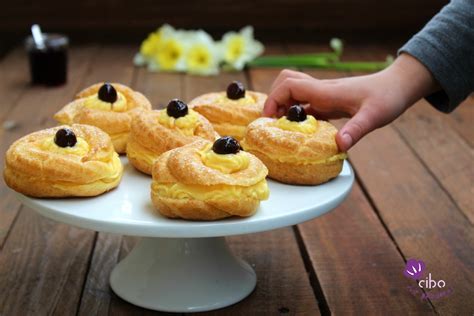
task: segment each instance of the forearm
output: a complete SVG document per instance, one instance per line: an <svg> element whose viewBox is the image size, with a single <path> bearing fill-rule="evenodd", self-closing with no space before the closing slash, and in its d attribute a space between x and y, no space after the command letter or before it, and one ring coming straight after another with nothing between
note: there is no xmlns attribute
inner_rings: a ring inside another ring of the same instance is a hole
<svg viewBox="0 0 474 316"><path fill-rule="evenodd" d="M385 77L387 81L386 86L390 87L388 94L397 94L392 96L392 97L400 100L401 105L404 106L404 110L422 98L440 89L439 83L436 80L432 74L422 63L412 56L405 54L401 54L394 62L392 65L380 73L381 76Z"/></svg>
<svg viewBox="0 0 474 316"><path fill-rule="evenodd" d="M439 90L423 96L438 109L445 112L451 111L474 90L474 0L453 0L425 26L425 27L400 49L399 53L407 53L413 56L423 64L433 75L440 84Z"/></svg>

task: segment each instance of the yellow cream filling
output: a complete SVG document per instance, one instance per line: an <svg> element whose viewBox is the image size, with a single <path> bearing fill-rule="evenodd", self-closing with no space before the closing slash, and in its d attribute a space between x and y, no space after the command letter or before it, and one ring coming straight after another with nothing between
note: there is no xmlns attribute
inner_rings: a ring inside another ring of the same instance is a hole
<svg viewBox="0 0 474 316"><path fill-rule="evenodd" d="M246 93L245 97L236 100L230 99L227 97L225 93L220 97L215 100L216 105L217 104L222 104L229 105L234 106L232 105L239 106L243 106L253 104L257 101L252 97L252 96L247 93Z"/></svg>
<svg viewBox="0 0 474 316"><path fill-rule="evenodd" d="M54 136L51 136L44 139L40 146L41 149L47 151L62 154L68 154L80 156L84 156L88 153L90 148L86 140L80 137L77 137L77 143L72 147L61 147L57 145L54 141ZM92 183L87 183L87 185L93 185L97 183L110 183L116 181L121 175L123 167L121 163L120 159L117 153L113 152L109 161L103 161L107 163L106 164L102 173L106 176ZM77 184L64 181L55 183L55 185L61 185L65 186L70 185L77 185Z"/></svg>
<svg viewBox="0 0 474 316"><path fill-rule="evenodd" d="M188 114L182 117L176 118L168 116L167 111L165 110L161 110L158 118L158 122L162 125L167 127L171 129L176 129L182 132L183 135L188 136L193 136L195 129L199 123L199 118L196 112L190 109L189 108Z"/></svg>
<svg viewBox="0 0 474 316"><path fill-rule="evenodd" d="M114 152L110 162L107 163L106 172L103 172L109 175L103 178L99 180L104 183L108 183L113 182L120 178L123 170L123 167L118 154Z"/></svg>
<svg viewBox="0 0 474 316"><path fill-rule="evenodd" d="M241 142L243 148L247 150L256 152L260 152L268 157L273 160L282 163L290 163L302 165L315 164L325 164L335 162L339 160L343 160L347 158L347 153L339 153L324 159L314 160L316 159L298 157L297 154L293 155L278 155L262 152L257 148L250 146L245 140Z"/></svg>
<svg viewBox="0 0 474 316"><path fill-rule="evenodd" d="M218 185L207 186L203 185L190 185L179 183L160 184L155 182L152 183L152 189L153 193L165 198L182 199L193 199L203 201L215 200L224 201L239 199L244 198L249 198L259 200L264 200L268 199L269 191L267 183L265 179L264 179L259 182L251 186L246 187L244 186Z"/></svg>
<svg viewBox="0 0 474 316"><path fill-rule="evenodd" d="M159 154L155 153L152 151L140 145L136 144L136 142L129 142L127 145L127 156L133 159L141 160L148 164L149 165L153 165L154 161L159 157Z"/></svg>
<svg viewBox="0 0 474 316"><path fill-rule="evenodd" d="M343 160L347 158L347 154L345 153L340 153L335 155L328 157L330 158L316 160L310 159L303 159L292 156L280 156L268 155L271 159L276 160L279 162L286 163L291 163L304 165L313 164L325 164L335 162L339 160Z"/></svg>
<svg viewBox="0 0 474 316"><path fill-rule="evenodd" d="M54 136L46 138L40 145L41 149L46 151L63 154L70 154L80 156L85 156L89 151L89 146L85 139L81 138L82 137L77 137L77 143L72 147L61 147L57 145L54 141Z"/></svg>
<svg viewBox="0 0 474 316"><path fill-rule="evenodd" d="M120 140L125 137L128 137L129 133L129 131L125 131L127 132L122 132L111 134L109 134L109 136L113 142L116 141Z"/></svg>
<svg viewBox="0 0 474 316"><path fill-rule="evenodd" d="M111 160L107 163L103 173L107 175L106 176L93 182L88 183L80 184L64 181L56 181L50 185L54 186L52 187L63 188L74 187L78 186L88 187L92 187L101 189L101 187L109 187L109 184L119 181L122 174L123 168L118 154L114 152Z"/></svg>
<svg viewBox="0 0 474 316"><path fill-rule="evenodd" d="M316 132L317 131L318 123L316 119L312 116L311 115L307 115L306 121L298 122L288 120L286 116L284 116L279 119L274 123L278 128L289 131L295 131L307 134L311 134Z"/></svg>
<svg viewBox="0 0 474 316"><path fill-rule="evenodd" d="M117 91L117 100L113 103L105 102L99 99L98 94L95 94L90 96L86 98L84 105L88 108L106 111L124 112L128 109L127 106L127 101L124 95L121 93Z"/></svg>
<svg viewBox="0 0 474 316"><path fill-rule="evenodd" d="M250 161L249 154L243 151L240 151L236 154L219 154L215 153L212 149L212 144L207 144L202 150L198 151L198 153L204 165L213 169L215 169L227 174L230 174L247 168Z"/></svg>

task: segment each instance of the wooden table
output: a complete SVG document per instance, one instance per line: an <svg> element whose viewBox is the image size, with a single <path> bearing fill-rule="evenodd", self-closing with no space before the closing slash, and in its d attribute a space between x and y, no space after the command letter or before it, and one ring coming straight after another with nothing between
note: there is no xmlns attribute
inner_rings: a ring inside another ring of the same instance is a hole
<svg viewBox="0 0 474 316"><path fill-rule="evenodd" d="M383 314L403 315L408 314L472 315L474 311L474 212L473 201L474 179L473 157L474 135L474 100L472 96L451 115L440 114L422 101L389 126L373 132L350 151L350 160L357 174L357 181L350 196L341 206L324 216L294 227L256 234L228 238L233 250L254 266L258 276L257 288L247 299L231 307L213 312L208 315L252 315ZM55 315L156 314L127 303L112 293L108 285L108 277L112 268L134 245L136 238L95 232L76 228L51 221L22 206L2 181L0 190L0 315ZM205 92L224 89L230 80L240 80L253 89L266 92L280 69L252 69L246 72L224 73L215 77L201 77L178 74L152 73L133 67L131 60L137 47L93 44L71 48L69 81L67 85L57 88L29 87L26 59L21 49L13 49L0 62L0 117L5 126L16 126L0 129L0 158L3 165L3 154L14 140L30 132L55 125L51 115L71 99L75 92L98 81L121 82L143 92L155 107L162 107L169 99L177 97L186 100ZM420 299L423 293L416 283L401 274L409 257L424 260L433 280L444 280L452 294L442 298ZM347 50L353 58L382 58L388 51L385 47L367 46ZM321 48L313 45L275 45L267 47L269 52L315 51ZM310 74L320 78L332 78L354 74L328 71L309 70Z"/></svg>

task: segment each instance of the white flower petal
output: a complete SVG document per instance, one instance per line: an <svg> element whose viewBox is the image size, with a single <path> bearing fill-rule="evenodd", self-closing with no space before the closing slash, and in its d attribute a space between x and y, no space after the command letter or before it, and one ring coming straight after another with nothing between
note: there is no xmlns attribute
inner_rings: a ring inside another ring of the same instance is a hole
<svg viewBox="0 0 474 316"><path fill-rule="evenodd" d="M147 62L145 58L140 53L136 53L133 60L134 65L139 66L144 66Z"/></svg>

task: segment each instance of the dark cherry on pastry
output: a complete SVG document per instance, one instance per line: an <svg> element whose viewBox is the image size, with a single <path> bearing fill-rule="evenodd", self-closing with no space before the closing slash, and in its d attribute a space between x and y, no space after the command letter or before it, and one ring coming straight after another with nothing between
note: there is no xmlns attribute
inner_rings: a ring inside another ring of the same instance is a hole
<svg viewBox="0 0 474 316"><path fill-rule="evenodd" d="M230 99L235 100L246 97L245 96L245 88L243 84L241 82L237 81L233 81L232 83L228 85L226 93L227 93L227 97Z"/></svg>
<svg viewBox="0 0 474 316"><path fill-rule="evenodd" d="M296 104L296 105L291 106L288 111L286 116L289 121L301 122L306 120L307 116L305 111L304 108L300 105Z"/></svg>
<svg viewBox="0 0 474 316"><path fill-rule="evenodd" d="M178 99L172 99L169 103L167 107L167 112L168 116L170 116L176 118L182 117L188 114L188 108L187 104L182 101Z"/></svg>
<svg viewBox="0 0 474 316"><path fill-rule="evenodd" d="M68 147L72 147L77 143L77 139L74 133L71 129L60 129L56 132L55 136L54 141L59 147L64 147L62 148Z"/></svg>
<svg viewBox="0 0 474 316"><path fill-rule="evenodd" d="M213 145L212 149L215 153L220 154L237 154L242 148L237 140L230 136L225 136L216 140Z"/></svg>
<svg viewBox="0 0 474 316"><path fill-rule="evenodd" d="M109 83L104 83L100 88L98 91L98 95L99 99L105 102L112 103L114 103L117 99L117 92L115 88Z"/></svg>

